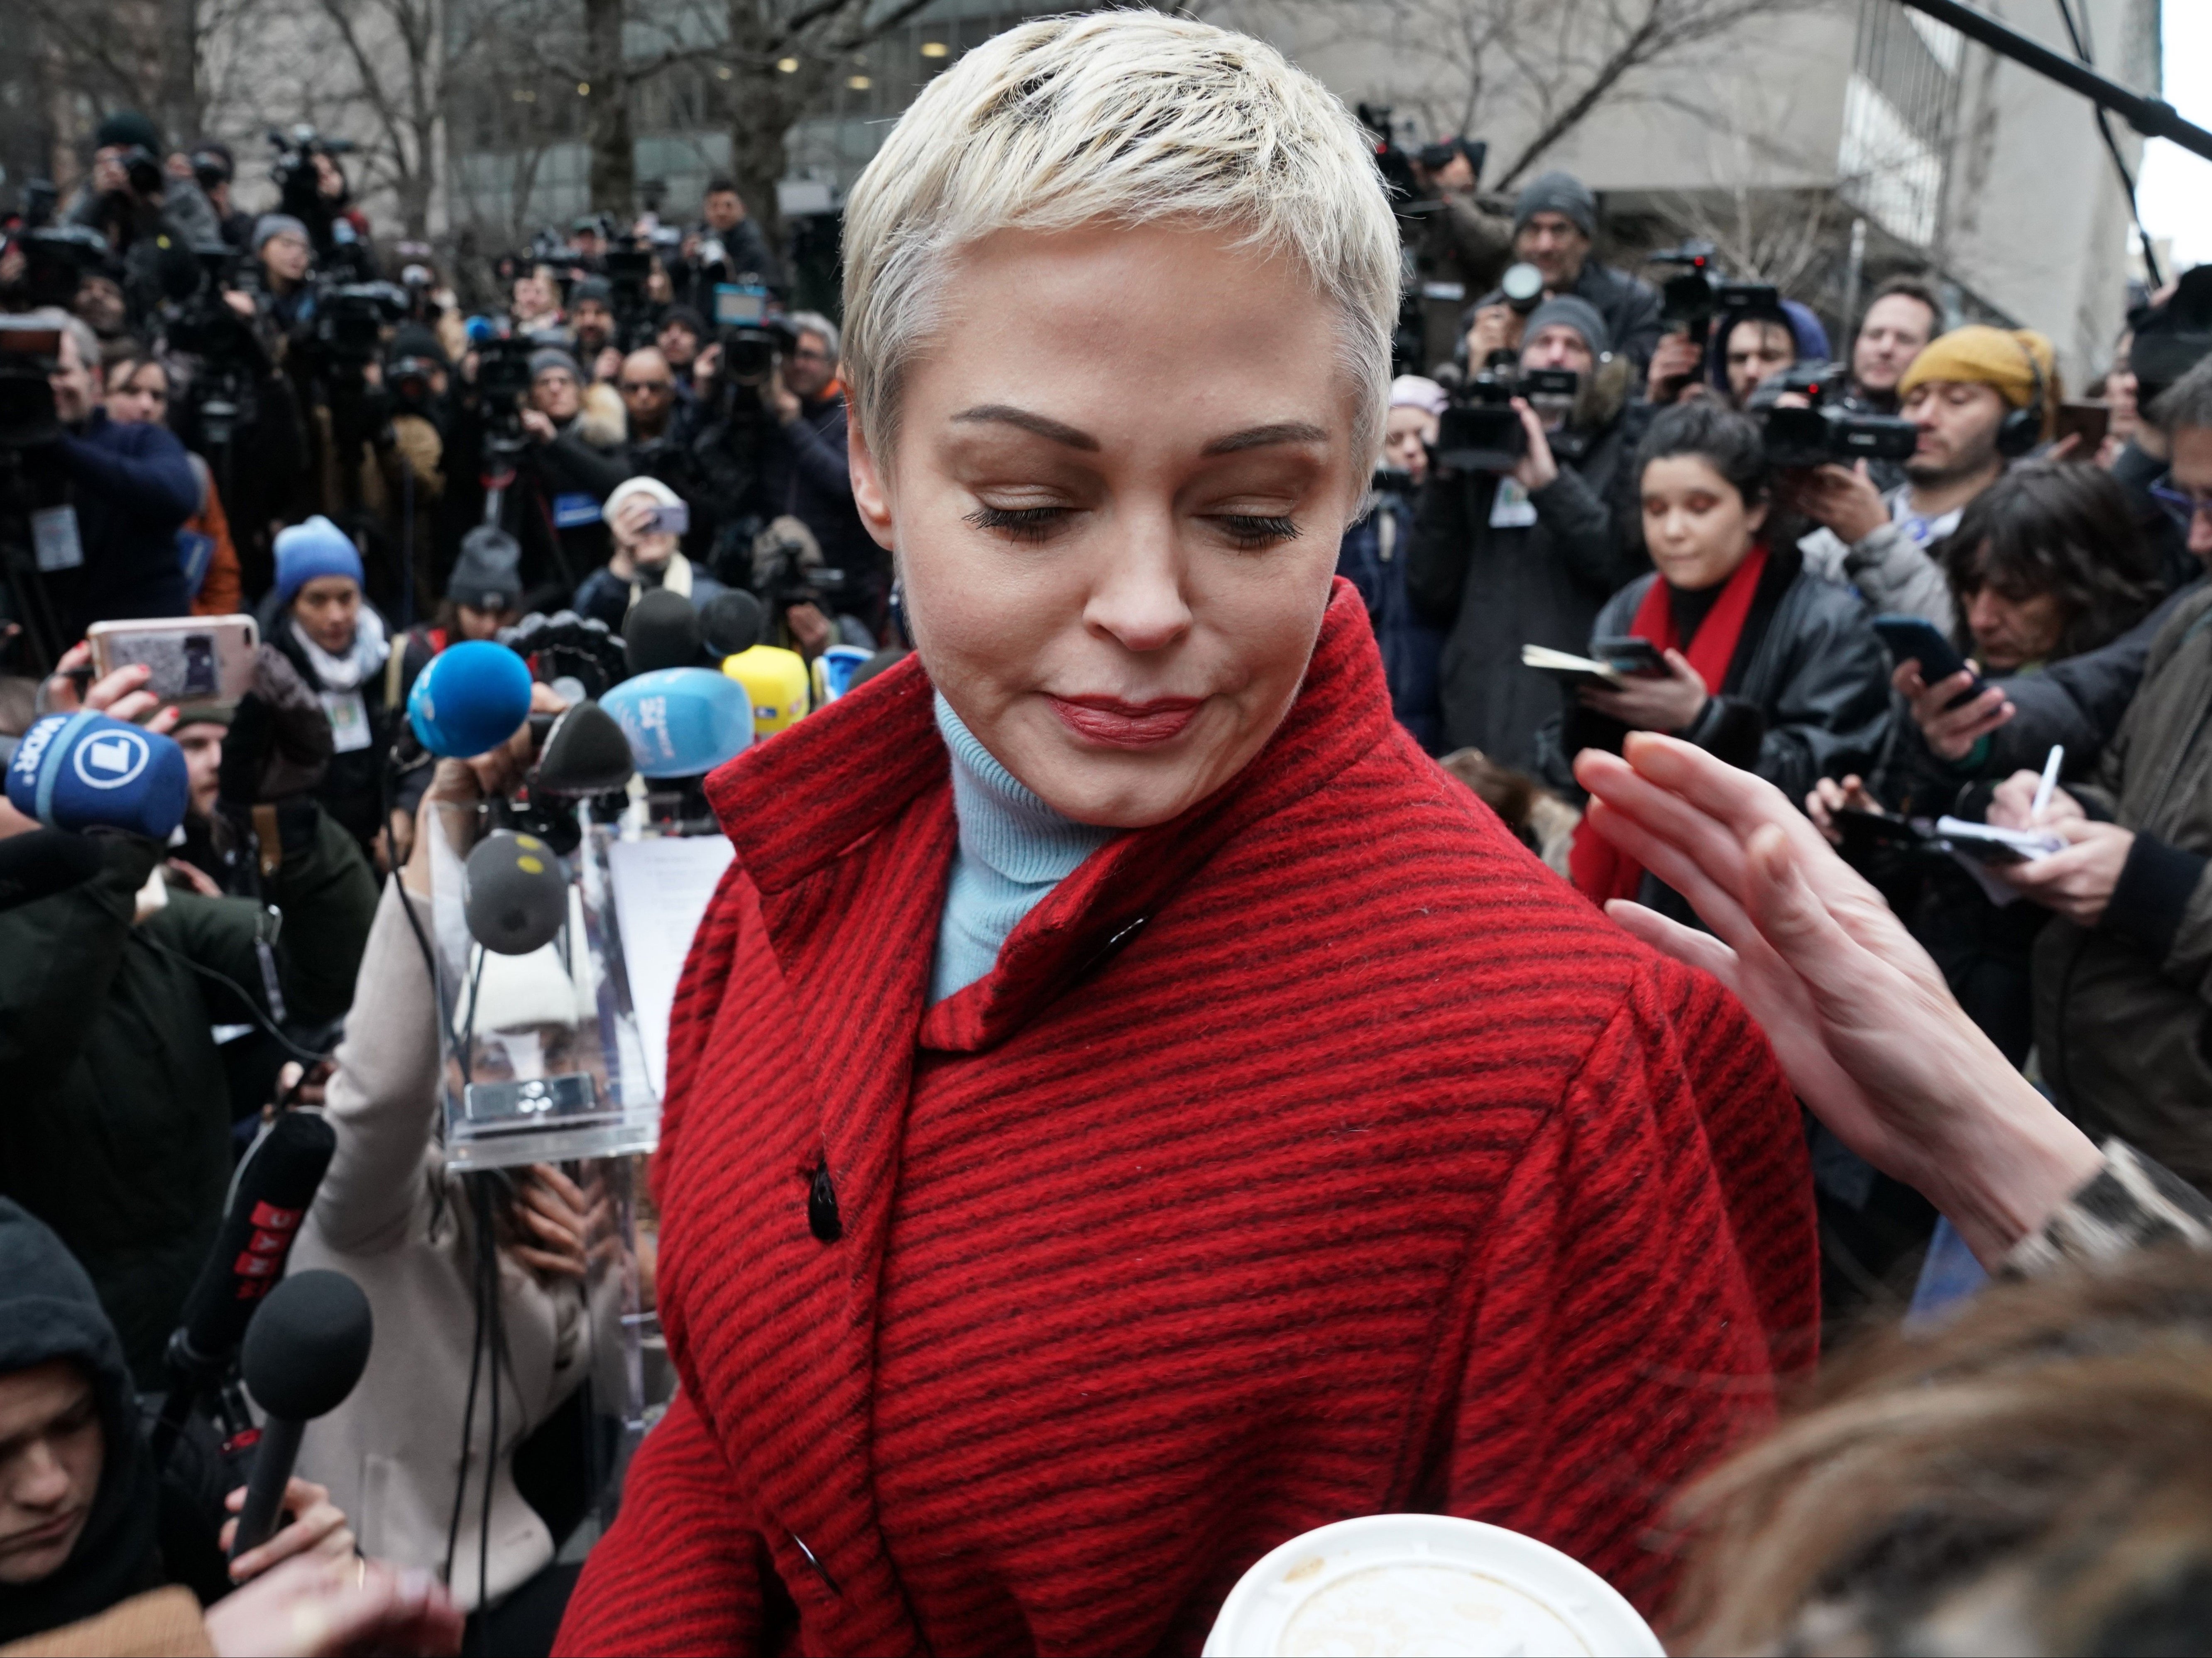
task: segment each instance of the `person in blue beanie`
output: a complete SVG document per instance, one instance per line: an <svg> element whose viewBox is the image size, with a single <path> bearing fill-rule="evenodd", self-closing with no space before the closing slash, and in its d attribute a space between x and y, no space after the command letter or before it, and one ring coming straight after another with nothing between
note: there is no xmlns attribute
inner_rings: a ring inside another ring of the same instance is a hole
<svg viewBox="0 0 2212 1658"><path fill-rule="evenodd" d="M276 582L263 608L264 637L287 658L320 701L331 722L333 753L328 772L313 792L332 818L354 835L376 866L383 849L382 768L398 724L400 699L394 677L384 671L392 647L383 616L363 597L363 561L349 537L319 513L277 532L274 545Z"/></svg>
<svg viewBox="0 0 2212 1658"><path fill-rule="evenodd" d="M118 424L106 416L96 382L99 343L86 323L60 311L33 313L32 318L61 331L57 369L48 375L63 432L32 465L34 476L47 465L64 480L64 501L42 504L32 519L32 537L41 581L59 630L57 648L75 641L96 621L188 615L191 605L189 584L177 550L176 531L198 507L200 488L183 444L164 426L152 422Z"/></svg>

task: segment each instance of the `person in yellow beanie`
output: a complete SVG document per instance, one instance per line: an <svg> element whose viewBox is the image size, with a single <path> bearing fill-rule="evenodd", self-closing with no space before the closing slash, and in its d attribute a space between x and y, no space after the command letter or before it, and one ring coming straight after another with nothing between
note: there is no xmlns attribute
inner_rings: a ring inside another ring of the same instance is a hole
<svg viewBox="0 0 2212 1658"><path fill-rule="evenodd" d="M1832 580L1856 586L1876 610L1923 616L1948 633L1957 620L1952 594L1929 549L1952 532L1966 505L1997 480L2011 460L2046 440L2061 394L2051 343L2039 333L1970 324L1936 338L1916 356L1899 379L1900 414L1919 428L1918 445L1905 467L1905 484L1884 495L1869 478L1865 466L1821 465L1800 479L1796 495L1797 508L1825 527L1802 544L1810 566Z"/></svg>

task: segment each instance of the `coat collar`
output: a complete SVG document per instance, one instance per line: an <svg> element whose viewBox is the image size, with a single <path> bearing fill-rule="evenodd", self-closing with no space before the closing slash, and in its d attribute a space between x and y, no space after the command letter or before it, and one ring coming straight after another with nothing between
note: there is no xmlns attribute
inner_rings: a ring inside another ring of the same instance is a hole
<svg viewBox="0 0 2212 1658"><path fill-rule="evenodd" d="M1350 582L1337 578L1300 693L1273 737L1236 778L1170 823L1116 836L1059 885L1007 938L994 972L928 1011L920 1030L924 1048L976 1052L997 1044L1135 935L1220 846L1243 829L1318 789L1389 734L1392 717L1381 660L1363 604ZM748 873L765 897L791 887L844 857L936 792L949 793L949 757L933 722L931 684L914 656L711 775L707 793Z"/></svg>

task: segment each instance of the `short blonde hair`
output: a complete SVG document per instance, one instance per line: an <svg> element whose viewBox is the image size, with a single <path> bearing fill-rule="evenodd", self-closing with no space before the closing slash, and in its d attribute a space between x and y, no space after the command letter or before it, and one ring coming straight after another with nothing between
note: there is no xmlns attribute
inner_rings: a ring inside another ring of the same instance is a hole
<svg viewBox="0 0 2212 1658"><path fill-rule="evenodd" d="M969 52L916 99L852 189L846 209L843 366L855 422L870 442L886 453L896 436L902 374L940 316L938 300L948 263L959 249L1001 229L1060 232L1103 222L1131 226L1178 219L1231 232L1261 257L1285 257L1341 314L1343 362L1358 397L1353 451L1363 477L1379 451L1385 418L1401 269L1399 238L1369 146L1356 122L1331 93L1264 42L1208 25L1146 10L1121 10L1035 21L1006 31Z"/></svg>

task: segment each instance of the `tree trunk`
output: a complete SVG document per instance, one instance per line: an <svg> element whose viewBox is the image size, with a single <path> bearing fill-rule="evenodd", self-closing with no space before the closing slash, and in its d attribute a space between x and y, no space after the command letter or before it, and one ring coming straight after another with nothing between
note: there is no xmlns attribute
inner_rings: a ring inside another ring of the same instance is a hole
<svg viewBox="0 0 2212 1658"><path fill-rule="evenodd" d="M157 80L153 114L170 151L183 149L202 136L203 117L197 70L200 42L198 37L198 0L159 0L155 15Z"/></svg>
<svg viewBox="0 0 2212 1658"><path fill-rule="evenodd" d="M624 0L585 0L586 58L591 79L586 134L589 158L589 200L593 210L611 213L626 224L635 212L635 166L630 112L630 85L623 53L623 30L626 9Z"/></svg>
<svg viewBox="0 0 2212 1658"><path fill-rule="evenodd" d="M790 127L826 77L826 71L812 64L794 75L784 75L769 64L742 66L731 86L730 173L750 216L757 222L770 251L781 260L783 251L783 228L776 188L788 167L787 138Z"/></svg>

